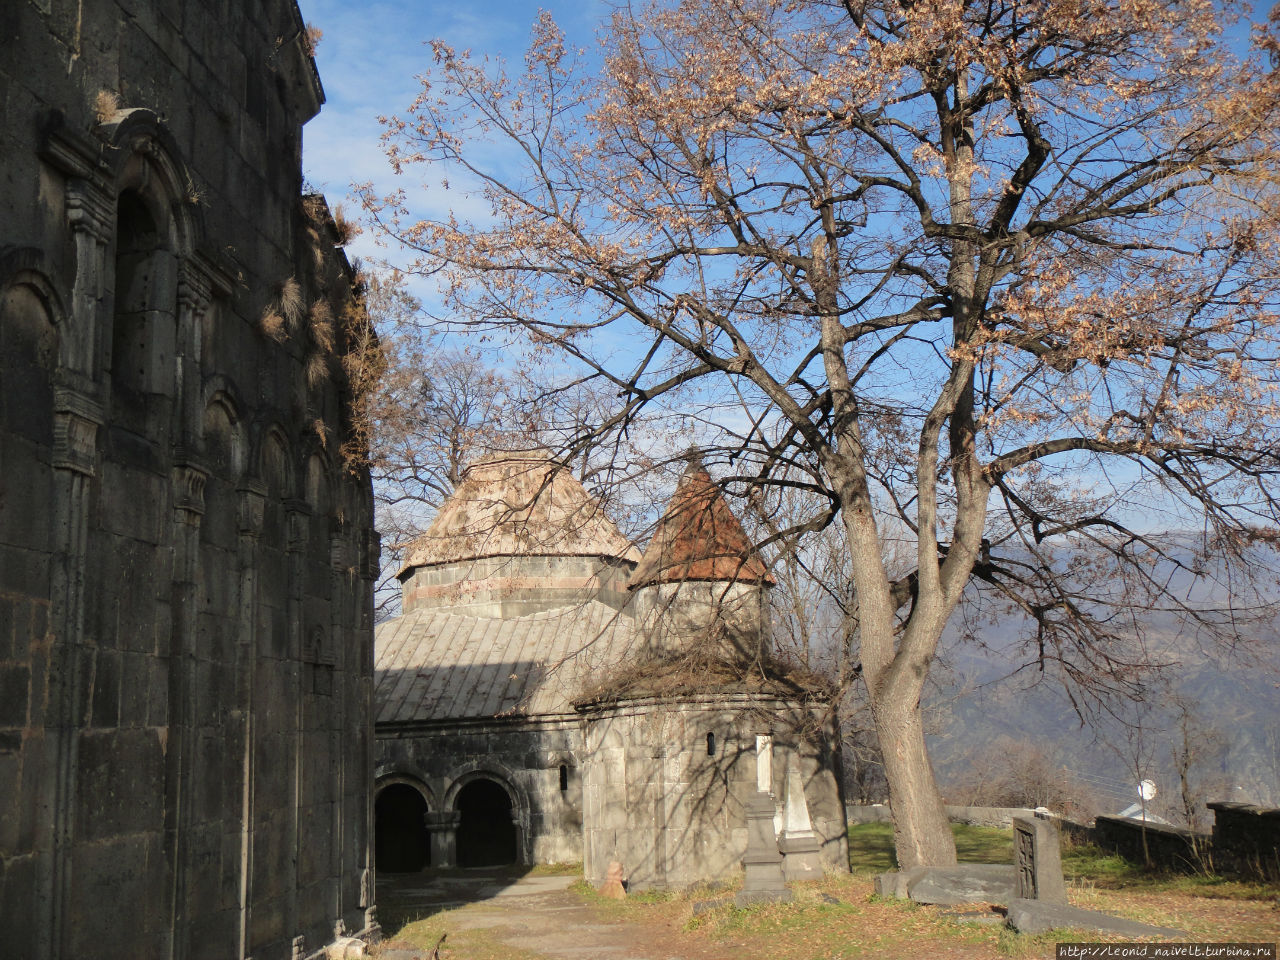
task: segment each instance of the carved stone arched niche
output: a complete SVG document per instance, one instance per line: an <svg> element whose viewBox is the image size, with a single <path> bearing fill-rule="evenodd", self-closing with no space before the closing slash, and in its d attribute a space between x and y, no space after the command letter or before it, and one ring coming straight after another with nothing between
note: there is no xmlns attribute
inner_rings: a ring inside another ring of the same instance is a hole
<svg viewBox="0 0 1280 960"><path fill-rule="evenodd" d="M191 257L194 222L184 201L190 177L177 159L168 134L149 110L131 110L103 131L115 149L115 227L108 255L110 318L105 338L111 416L114 426L145 436L154 436L162 427L176 388L176 359L188 337L179 328L179 264Z"/></svg>
<svg viewBox="0 0 1280 960"><path fill-rule="evenodd" d="M238 404L228 390L219 390L205 403L201 431L202 458L209 475L205 487L205 514L201 529L203 541L233 551L237 546L238 524L236 489L245 472L246 458L246 443Z"/></svg>
<svg viewBox="0 0 1280 960"><path fill-rule="evenodd" d="M58 364L59 335L55 320L62 310L52 287L41 273L20 267L10 273L0 262L0 434L14 433L33 443L53 447L54 371Z"/></svg>
<svg viewBox="0 0 1280 960"><path fill-rule="evenodd" d="M25 269L9 272L0 261L0 466L0 543L24 549L46 548L51 526L47 519L53 511L51 458L54 448L54 375L57 365L59 336L54 317L61 316L56 296L42 274Z"/></svg>
<svg viewBox="0 0 1280 960"><path fill-rule="evenodd" d="M331 479L331 469L322 455L316 451L308 457L305 470L305 500L310 511L307 551L314 557L329 556L331 552L330 535L336 533L339 523L334 502L335 489ZM328 594L327 569L326 565L325 581L312 584L313 590L318 595Z"/></svg>
<svg viewBox="0 0 1280 960"><path fill-rule="evenodd" d="M264 532L264 543L282 551L287 547L287 532L285 522L284 501L291 498L294 493L290 446L286 436L281 428L274 426L263 432L257 459L257 475L265 486L267 498L267 508Z"/></svg>

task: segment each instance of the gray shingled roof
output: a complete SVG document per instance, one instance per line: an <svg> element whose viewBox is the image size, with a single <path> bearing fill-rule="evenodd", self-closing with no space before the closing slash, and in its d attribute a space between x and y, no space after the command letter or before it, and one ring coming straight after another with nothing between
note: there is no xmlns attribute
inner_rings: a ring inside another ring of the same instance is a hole
<svg viewBox="0 0 1280 960"><path fill-rule="evenodd" d="M615 664L628 652L634 632L631 618L604 604L591 602L534 615L507 619L468 617L430 609L418 610L379 625L376 634L375 691L377 722L436 721L572 713L572 700L582 693L592 676Z"/></svg>

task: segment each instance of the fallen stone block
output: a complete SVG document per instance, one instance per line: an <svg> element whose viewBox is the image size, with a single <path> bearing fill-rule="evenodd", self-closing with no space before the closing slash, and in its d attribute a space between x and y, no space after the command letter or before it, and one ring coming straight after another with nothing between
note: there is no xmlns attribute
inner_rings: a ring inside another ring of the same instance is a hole
<svg viewBox="0 0 1280 960"><path fill-rule="evenodd" d="M1014 867L1000 864L964 864L953 867L918 867L882 874L876 877L876 891L880 896L903 898L926 904L949 905L978 902L1006 903L1013 898L1016 878Z"/></svg>
<svg viewBox="0 0 1280 960"><path fill-rule="evenodd" d="M875 879L875 891L879 896L903 899L907 899L910 884L921 877L928 868L922 867L916 867L905 870L891 871L877 875Z"/></svg>
<svg viewBox="0 0 1280 960"><path fill-rule="evenodd" d="M789 890L784 889L778 892L773 892L761 890L753 891L744 891L737 894L734 900L736 906L743 907L768 903L785 903L793 901L793 893Z"/></svg>
<svg viewBox="0 0 1280 960"><path fill-rule="evenodd" d="M1016 876L1014 867L996 864L964 864L956 867L940 868L926 868L924 875L908 885L908 895L913 901L926 904L945 905L980 902L995 903L1006 903L1013 899Z"/></svg>
<svg viewBox="0 0 1280 960"><path fill-rule="evenodd" d="M1054 929L1075 929L1120 934L1135 937L1185 937L1184 931L1156 926L1112 916L1101 912L1045 901L1015 898L1009 902L1007 920L1009 925L1019 933L1038 934Z"/></svg>
<svg viewBox="0 0 1280 960"><path fill-rule="evenodd" d="M990 909L986 911L964 911L942 912L942 916L959 924L994 925L1006 922L1006 917Z"/></svg>
<svg viewBox="0 0 1280 960"><path fill-rule="evenodd" d="M725 897L717 899L695 901L692 906L692 915L697 916L727 906L733 902L732 898Z"/></svg>

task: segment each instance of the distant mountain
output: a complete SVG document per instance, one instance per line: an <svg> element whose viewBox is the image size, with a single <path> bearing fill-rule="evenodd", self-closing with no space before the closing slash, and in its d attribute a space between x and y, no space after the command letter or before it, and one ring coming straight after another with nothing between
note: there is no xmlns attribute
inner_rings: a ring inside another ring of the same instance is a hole
<svg viewBox="0 0 1280 960"><path fill-rule="evenodd" d="M1175 799L1179 783L1169 749L1181 740L1179 714L1188 709L1193 743L1205 754L1191 778L1209 784L1210 800L1239 800L1280 807L1280 593L1274 576L1266 575L1253 602L1258 618L1241 624L1235 650L1223 649L1184 626L1169 612L1146 611L1139 617L1149 659L1168 665L1150 683L1147 702L1135 705L1115 698L1089 714L1085 725L1051 668L1044 673L1027 664L1035 655L1016 643L1022 623L965 622L959 615L945 635L926 706L931 754L943 784L956 784L972 776L995 744L1030 740L1092 791L1103 812L1118 812L1135 800L1138 767L1158 783L1162 803ZM1200 606L1224 605L1227 577L1212 569L1199 576L1182 569L1166 573L1173 590Z"/></svg>

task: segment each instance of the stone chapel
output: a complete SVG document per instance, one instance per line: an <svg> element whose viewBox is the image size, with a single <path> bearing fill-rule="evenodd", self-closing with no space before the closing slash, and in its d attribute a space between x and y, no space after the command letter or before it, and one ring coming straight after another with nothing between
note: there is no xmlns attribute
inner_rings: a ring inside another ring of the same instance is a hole
<svg viewBox="0 0 1280 960"><path fill-rule="evenodd" d="M302 960L347 935L376 933L371 826L372 587L378 560L369 477L337 455L352 435L352 391L341 360L366 323L336 227L322 198L302 196L301 130L325 99L295 0L7 0L0 24L0 913L5 957Z"/></svg>
<svg viewBox="0 0 1280 960"><path fill-rule="evenodd" d="M775 805L775 832L791 878L847 869L844 808L840 792L835 715L824 692L779 670L770 653L766 593L773 579L705 468L692 461L642 554L626 539L577 480L545 451L494 454L472 464L427 531L409 547L401 574L403 614L377 628L375 675L376 734L375 835L380 870L582 861L588 881L601 883L611 861L621 861L633 889L679 887L738 874L747 844L746 806L760 791Z"/></svg>

